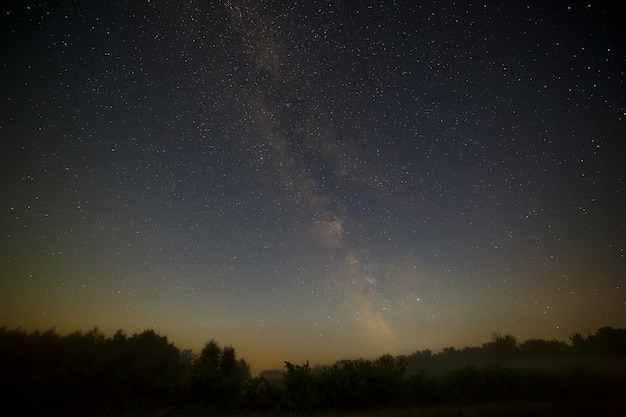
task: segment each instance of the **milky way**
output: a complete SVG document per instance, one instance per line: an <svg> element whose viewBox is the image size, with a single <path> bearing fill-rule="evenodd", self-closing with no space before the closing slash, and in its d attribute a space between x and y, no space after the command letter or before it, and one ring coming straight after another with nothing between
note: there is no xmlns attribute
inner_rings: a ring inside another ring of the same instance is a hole
<svg viewBox="0 0 626 417"><path fill-rule="evenodd" d="M3 11L0 123L3 157L1 167L0 325L65 332L97 326L106 332L155 329L183 348L199 348L210 339L234 346L256 371L308 359L314 363L483 343L494 330L521 338L560 339L606 325L626 327L624 192L626 92L623 82L626 68L624 6L598 3L534 4L376 1L372 2L151 1L96 4L66 1L37 3L14 1Z"/></svg>

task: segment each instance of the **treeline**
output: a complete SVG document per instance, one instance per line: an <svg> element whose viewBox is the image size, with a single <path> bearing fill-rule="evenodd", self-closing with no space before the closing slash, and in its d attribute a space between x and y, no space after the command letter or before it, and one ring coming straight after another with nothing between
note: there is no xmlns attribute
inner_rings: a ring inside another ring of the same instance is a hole
<svg viewBox="0 0 626 417"><path fill-rule="evenodd" d="M437 373L469 365L479 366L500 363L514 368L555 369L570 367L578 361L587 362L592 357L626 357L626 329L615 329L611 327L604 327L597 330L594 334L589 333L586 337L577 332L570 337L570 345L563 341L536 339L532 339L519 343L513 335L502 335L496 332L492 334L492 340L479 347L466 347L458 350L452 347L445 348L442 352L434 354L429 350L418 351L406 357L408 364L408 373L414 373L422 370L426 370Z"/></svg>
<svg viewBox="0 0 626 417"><path fill-rule="evenodd" d="M404 356L384 355L375 360L342 360L331 366L311 368L307 362L297 366L287 362L284 374L285 403L288 407L310 412L319 409L372 409L392 407L420 406L437 404L515 401L563 401L589 399L596 403L609 399L622 398L626 388L626 330L605 327L585 337L577 333L570 337L571 345L559 341L531 340L518 344L516 338L510 335L493 334L491 341L479 347L458 349L448 348L437 354L427 350Z"/></svg>
<svg viewBox="0 0 626 417"><path fill-rule="evenodd" d="M514 336L494 334L492 340L480 347L458 349L448 348L436 354L426 350L405 356L384 355L374 360L342 360L330 366L310 367L308 361L298 365L286 361L284 372L264 372L252 379L246 361L238 358L233 347L221 347L211 339L198 354L175 347L166 337L149 330L128 336L120 330L109 338L97 329L61 336L53 330L29 333L0 327L0 390L4 406L29 415L57 410L64 415L142 414L156 410L168 410L179 414L248 409L259 411L281 410L308 413L326 409L365 409L455 403L510 401L550 401L596 395L605 396L615 392L626 392L626 330L605 327L592 334L570 336L570 344L557 341L534 340L518 343Z"/></svg>
<svg viewBox="0 0 626 417"><path fill-rule="evenodd" d="M250 380L250 370L244 359L237 359L234 347L221 347L213 340L209 341L198 355L189 350L181 350L151 329L128 337L121 329L111 337L107 337L96 328L88 332L76 332L63 337L52 330L30 333L0 328L0 391L3 405L26 415L32 415L39 412L49 415L50 410L60 410L63 415L80 415L138 413L156 409L225 409L238 406L242 391Z"/></svg>

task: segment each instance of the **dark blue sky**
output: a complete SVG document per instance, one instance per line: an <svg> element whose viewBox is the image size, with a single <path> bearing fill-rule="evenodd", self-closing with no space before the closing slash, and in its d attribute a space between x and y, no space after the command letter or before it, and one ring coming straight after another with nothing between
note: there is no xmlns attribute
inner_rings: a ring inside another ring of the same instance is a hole
<svg viewBox="0 0 626 417"><path fill-rule="evenodd" d="M571 334L605 326L626 327L624 191L626 92L623 75L626 68L624 4L531 2L521 3L251 1L42 2L14 1L3 8L0 33L2 48L0 120L1 163L0 325L30 329L55 327L61 332L98 326L105 331L156 329L182 347L198 348L212 338L235 347L255 371L309 358L313 363L483 343L493 330L528 338L566 339Z"/></svg>

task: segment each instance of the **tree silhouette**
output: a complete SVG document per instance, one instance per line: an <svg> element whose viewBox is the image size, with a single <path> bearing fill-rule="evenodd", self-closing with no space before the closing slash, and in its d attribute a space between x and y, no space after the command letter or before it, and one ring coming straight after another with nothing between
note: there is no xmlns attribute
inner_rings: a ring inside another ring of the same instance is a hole
<svg viewBox="0 0 626 417"><path fill-rule="evenodd" d="M569 349L568 345L564 342L553 340L549 341L538 339L531 339L524 342L519 345L520 352L522 355L539 356L550 356L563 355L567 353Z"/></svg>
<svg viewBox="0 0 626 417"><path fill-rule="evenodd" d="M492 332L492 341L484 344L482 349L488 354L495 358L503 358L510 357L518 353L517 342L516 338L513 335L509 334L502 336L500 332Z"/></svg>
<svg viewBox="0 0 626 417"><path fill-rule="evenodd" d="M626 355L626 329L616 329L606 326L608 327L603 327L597 330L595 334L589 337L588 342L593 353L604 355Z"/></svg>
<svg viewBox="0 0 626 417"><path fill-rule="evenodd" d="M285 406L290 409L294 409L306 414L313 414L316 403L316 380L307 361L302 365L295 365L285 361L285 366L287 370L284 372L285 392Z"/></svg>
<svg viewBox="0 0 626 417"><path fill-rule="evenodd" d="M192 372L191 384L205 399L210 401L212 405L218 408L230 407L244 391L245 386L250 378L250 372L247 363L243 360L237 360L234 348L229 346L222 349L215 340L211 340L204 346L197 359Z"/></svg>

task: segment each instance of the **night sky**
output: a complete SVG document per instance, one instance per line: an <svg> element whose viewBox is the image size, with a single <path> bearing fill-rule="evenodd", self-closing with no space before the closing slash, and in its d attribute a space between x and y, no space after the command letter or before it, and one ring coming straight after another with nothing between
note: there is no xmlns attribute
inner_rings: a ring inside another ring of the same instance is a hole
<svg viewBox="0 0 626 417"><path fill-rule="evenodd" d="M587 2L307 1L143 1L11 1L0 16L0 231L0 326L29 330L55 328L60 334L97 327L110 336L120 327L128 334L153 328L181 348L199 349L211 339L233 347L256 371L282 367L283 361L320 363L482 344L496 331L518 337L566 340L572 334L605 326L626 327L626 45L626 5L622 2Z"/></svg>

